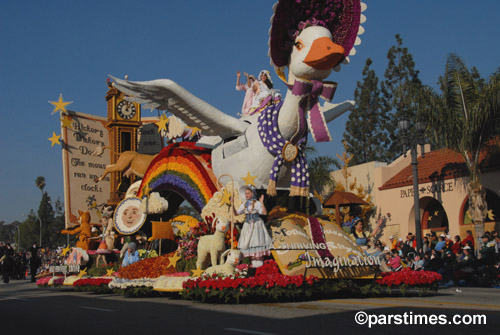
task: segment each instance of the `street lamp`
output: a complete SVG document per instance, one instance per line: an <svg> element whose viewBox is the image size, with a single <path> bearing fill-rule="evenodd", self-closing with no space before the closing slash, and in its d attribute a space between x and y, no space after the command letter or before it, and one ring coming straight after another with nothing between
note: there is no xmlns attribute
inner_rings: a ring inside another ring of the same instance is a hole
<svg viewBox="0 0 500 335"><path fill-rule="evenodd" d="M20 223L17 224L17 226L14 222L10 224L17 228L17 233L18 231L16 243L17 247L17 250L19 254L20 248Z"/></svg>
<svg viewBox="0 0 500 335"><path fill-rule="evenodd" d="M419 253L422 248L422 241L421 222L420 215L419 196L418 173L417 145L420 145L422 157L424 157L424 143L425 145L424 132L426 127L424 123L419 121L415 125L415 133L410 133L410 124L409 120L403 119L398 122L398 126L400 130L400 134L404 155L405 158L407 150L410 149L411 153L411 162L413 174L413 192L415 216L415 223L417 246L417 253Z"/></svg>
<svg viewBox="0 0 500 335"><path fill-rule="evenodd" d="M16 226L18 233L17 246L17 250L19 254L20 250L20 224L16 225Z"/></svg>

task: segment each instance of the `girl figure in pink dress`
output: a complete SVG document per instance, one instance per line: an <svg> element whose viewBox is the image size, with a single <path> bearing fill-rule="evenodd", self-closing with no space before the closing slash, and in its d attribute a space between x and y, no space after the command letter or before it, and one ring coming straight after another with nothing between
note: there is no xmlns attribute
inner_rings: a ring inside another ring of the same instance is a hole
<svg viewBox="0 0 500 335"><path fill-rule="evenodd" d="M249 73L244 72L244 76L246 77L246 84L240 84L241 72L237 70L236 90L241 91L245 91L244 103L243 101L241 116L246 116L250 115L250 110L253 102L254 94L255 96L256 87L254 87L255 77L252 75L247 74Z"/></svg>

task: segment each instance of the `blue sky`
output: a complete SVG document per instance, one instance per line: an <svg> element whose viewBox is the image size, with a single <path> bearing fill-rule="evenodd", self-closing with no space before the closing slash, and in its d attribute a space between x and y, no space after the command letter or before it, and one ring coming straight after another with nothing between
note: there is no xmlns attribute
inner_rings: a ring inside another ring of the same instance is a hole
<svg viewBox="0 0 500 335"><path fill-rule="evenodd" d="M62 92L65 101L74 101L67 109L95 115L106 115L105 82L108 74L121 77L127 74L130 80L172 79L196 95L229 114L235 115L240 110L243 94L234 90L235 72L239 70L256 74L262 69L271 69L267 52L268 33L274 0L158 1L109 0L105 1L41 1L1 1L0 6L0 108L1 170L0 221L23 220L29 211L38 208L41 195L34 182L38 175L46 176L46 189L53 200L63 199L62 154L60 146L51 147L49 140L53 131L60 132L58 117L51 114L53 107L47 101L56 101ZM488 76L500 66L499 26L496 22L500 7L498 0L467 1L463 0L367 0L365 32L350 65L343 68L342 73L333 73L329 79L340 82L334 102L352 99L354 90L367 57L372 58L377 75L381 78L387 64L386 52L395 42L394 35L399 33L412 54L423 83L436 87L437 77L443 73L446 56L452 52L462 57L469 66L476 66L484 77ZM333 155L343 152L341 141L347 114L328 125L335 141L325 144L315 145L319 153ZM154 116L146 109L142 115ZM284 91L284 86L278 83L277 87Z"/></svg>

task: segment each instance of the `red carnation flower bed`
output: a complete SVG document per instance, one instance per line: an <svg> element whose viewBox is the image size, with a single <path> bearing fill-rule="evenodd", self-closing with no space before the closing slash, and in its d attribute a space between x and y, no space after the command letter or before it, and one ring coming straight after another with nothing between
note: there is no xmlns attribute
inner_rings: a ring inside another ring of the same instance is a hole
<svg viewBox="0 0 500 335"><path fill-rule="evenodd" d="M381 274L382 278L377 280L377 284L385 285L389 287L395 286L406 285L411 287L428 286L433 285L437 283L442 280L442 276L438 273L430 271L414 271L410 269L406 268L402 270L397 272L387 272Z"/></svg>
<svg viewBox="0 0 500 335"><path fill-rule="evenodd" d="M74 282L73 285L74 287L87 286L93 286L108 285L112 280L112 278L83 278L85 279L80 279Z"/></svg>
<svg viewBox="0 0 500 335"><path fill-rule="evenodd" d="M147 258L143 260L137 262L125 267L120 268L118 275L119 278L131 279L148 278L157 278L164 275L168 275L176 272L176 267L170 266L170 262L168 258L174 255L176 253L174 252L168 254L157 257Z"/></svg>
<svg viewBox="0 0 500 335"><path fill-rule="evenodd" d="M110 289L108 285L113 279L111 278L84 278L76 281L73 284L75 291L84 292L92 292L102 294L112 293L112 289Z"/></svg>
<svg viewBox="0 0 500 335"><path fill-rule="evenodd" d="M259 296L277 299L280 295L285 294L299 296L302 288L310 288L318 279L312 276L305 278L301 275L289 276L281 274L279 268L274 260L267 260L262 267L257 268L256 273L254 277L242 277L238 274L229 277L225 277L215 274L211 276L203 276L196 279L188 280L183 284L183 297L191 299L200 299L203 301L208 297L217 297L226 301L234 299L238 302L241 296Z"/></svg>

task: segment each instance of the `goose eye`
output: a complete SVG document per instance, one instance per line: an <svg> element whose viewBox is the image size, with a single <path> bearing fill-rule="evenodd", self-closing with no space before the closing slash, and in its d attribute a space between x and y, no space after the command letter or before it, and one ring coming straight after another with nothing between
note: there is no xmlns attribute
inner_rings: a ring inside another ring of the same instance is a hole
<svg viewBox="0 0 500 335"><path fill-rule="evenodd" d="M301 41L297 41L295 44L295 47L298 49L296 50L301 50L304 46L302 42Z"/></svg>

